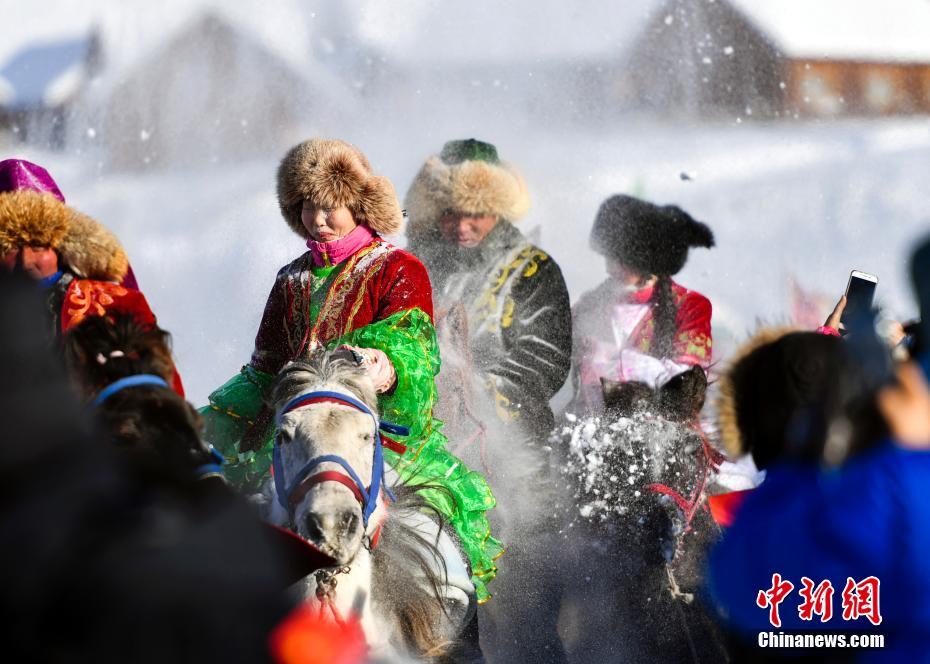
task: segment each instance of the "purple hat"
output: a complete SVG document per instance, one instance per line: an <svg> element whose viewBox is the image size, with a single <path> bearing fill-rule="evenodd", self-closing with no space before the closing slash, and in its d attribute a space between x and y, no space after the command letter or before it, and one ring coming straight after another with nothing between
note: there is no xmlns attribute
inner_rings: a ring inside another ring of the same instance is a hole
<svg viewBox="0 0 930 664"><path fill-rule="evenodd" d="M36 191L50 193L64 203L65 199L54 180L44 168L28 161L20 159L7 159L0 162L0 193L26 189Z"/></svg>

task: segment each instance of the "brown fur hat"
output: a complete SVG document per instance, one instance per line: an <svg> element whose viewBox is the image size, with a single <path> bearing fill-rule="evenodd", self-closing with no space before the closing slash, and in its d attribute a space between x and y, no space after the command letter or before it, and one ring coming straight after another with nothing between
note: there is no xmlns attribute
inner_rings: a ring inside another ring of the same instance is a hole
<svg viewBox="0 0 930 664"><path fill-rule="evenodd" d="M379 234L397 234L402 228L403 214L393 186L386 177L374 175L367 159L357 147L343 141L317 138L306 141L292 148L281 161L277 176L277 191L280 210L289 226L300 236L307 238L309 234L301 221L301 211L304 200L309 200L321 207L331 208L345 206L351 210L357 223L364 224Z"/></svg>
<svg viewBox="0 0 930 664"><path fill-rule="evenodd" d="M101 224L89 216L72 209L69 229L58 248L59 253L63 260L77 276L89 279L121 281L128 271L128 257L115 235Z"/></svg>
<svg viewBox="0 0 930 664"><path fill-rule="evenodd" d="M444 213L448 211L478 215L490 215L513 222L525 215L530 206L529 196L523 179L513 166L499 159L495 146L473 139L451 141L444 146L442 153L429 158L416 176L407 193L405 203L410 219L407 235L414 236L428 232Z"/></svg>
<svg viewBox="0 0 930 664"><path fill-rule="evenodd" d="M128 270L128 258L116 237L99 222L67 206L51 194L27 190L0 193L0 253L6 253L26 246L47 247L57 250L62 262L81 278L120 281Z"/></svg>
<svg viewBox="0 0 930 664"><path fill-rule="evenodd" d="M0 255L28 246L57 248L62 241L70 225L70 209L52 194L23 189L0 194Z"/></svg>

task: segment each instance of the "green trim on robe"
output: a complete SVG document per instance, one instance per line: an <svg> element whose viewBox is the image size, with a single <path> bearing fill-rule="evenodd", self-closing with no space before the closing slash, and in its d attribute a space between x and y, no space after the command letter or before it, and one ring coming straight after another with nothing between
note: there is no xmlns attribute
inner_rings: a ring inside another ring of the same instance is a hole
<svg viewBox="0 0 930 664"><path fill-rule="evenodd" d="M380 414L383 420L410 427L411 433L406 437L393 437L409 447L403 457L388 449L384 450L385 460L397 471L404 484L434 485L436 489L424 488L421 494L455 529L464 552L470 560L473 580L480 603L490 598L486 585L496 574L496 560L503 552L501 544L491 536L486 511L495 506L495 500L484 478L478 473L471 471L446 449L447 440L441 429L442 423L430 416L437 396L434 379L440 367L439 349L431 319L421 310L417 308L396 313L383 320L364 326L326 344L328 350L343 344L380 349L390 358L397 375L397 383L392 392L378 396ZM244 456L237 454L238 442L247 427L247 421L256 417L261 405L261 396L274 378L247 366L210 396L210 406L200 410L206 422L206 437L228 459L227 478L241 490L256 491L269 472L274 431L268 431L268 442L260 452Z"/></svg>
<svg viewBox="0 0 930 664"><path fill-rule="evenodd" d="M331 285L346 264L344 262L337 265L331 266L311 266L310 269L314 277L311 286L310 311L310 320L315 324L319 316L319 314Z"/></svg>
<svg viewBox="0 0 930 664"><path fill-rule="evenodd" d="M246 364L239 372L209 395L209 405L199 409L204 423L204 439L212 444L225 458L224 472L228 481L240 491L252 493L258 492L271 464L271 451L267 446L258 452L238 453L239 441L258 415L263 405L263 396L274 380L274 376L257 370ZM273 430L267 433L272 438Z"/></svg>

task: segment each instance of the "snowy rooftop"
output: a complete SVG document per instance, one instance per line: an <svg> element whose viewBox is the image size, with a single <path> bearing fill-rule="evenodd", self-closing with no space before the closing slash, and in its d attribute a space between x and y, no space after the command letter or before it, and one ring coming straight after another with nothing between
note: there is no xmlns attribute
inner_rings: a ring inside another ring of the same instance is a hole
<svg viewBox="0 0 930 664"><path fill-rule="evenodd" d="M472 0L468 2L444 2L440 0L405 0L389 3L377 0L357 0L345 4L346 12L361 39L384 50L394 59L409 63L470 64L510 62L523 63L563 59L621 57L655 13L672 4L658 0L576 0L541 0L521 6L507 5L491 0ZM794 57L879 61L930 62L930 0L690 0L697 2L729 2L787 55Z"/></svg>
<svg viewBox="0 0 930 664"><path fill-rule="evenodd" d="M90 34L55 42L36 44L21 50L0 67L0 105L14 108L46 106L54 106L63 102L75 93L87 73L86 67L92 44L92 37Z"/></svg>
<svg viewBox="0 0 930 664"><path fill-rule="evenodd" d="M296 69L308 66L308 55L317 47L340 42L347 47L372 47L396 63L408 65L469 65L506 62L516 65L548 61L620 57L641 33L648 21L665 3L661 0L575 0L537 0L532 3L509 4L491 0L452 2L440 0L344 0L336 4L281 0L270 5L260 0L163 0L157 4L142 0L47 0L45 11L38 12L28 3L13 3L4 10L6 31L0 25L0 67L32 44L65 42L96 27L100 33L108 75L130 66L208 9L235 23ZM893 61L930 61L930 0L715 0L730 3L786 54L794 57Z"/></svg>
<svg viewBox="0 0 930 664"><path fill-rule="evenodd" d="M727 0L778 47L784 55L800 58L883 62L930 62L930 0Z"/></svg>
<svg viewBox="0 0 930 664"><path fill-rule="evenodd" d="M257 0L237 0L231 3L220 0L165 0L155 3L144 0L86 0L75 2L68 0L48 0L40 12L31 3L12 3L4 9L4 20L0 27L0 68L20 52L37 44L63 44L73 39L75 34L86 34L92 29L98 29L106 69L104 74L117 78L205 12L211 11L235 24L270 51L296 68L306 66L310 45L310 36L305 18L306 13L299 0L277 0L273 5Z"/></svg>

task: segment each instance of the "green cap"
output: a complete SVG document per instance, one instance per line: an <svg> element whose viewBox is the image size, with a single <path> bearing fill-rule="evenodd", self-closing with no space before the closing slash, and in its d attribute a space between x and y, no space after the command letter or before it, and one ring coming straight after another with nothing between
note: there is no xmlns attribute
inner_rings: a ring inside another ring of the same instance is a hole
<svg viewBox="0 0 930 664"><path fill-rule="evenodd" d="M449 141L444 145L440 154L441 160L447 164L453 165L468 161L482 161L494 164L500 163L496 147L492 144L471 138L469 139Z"/></svg>

